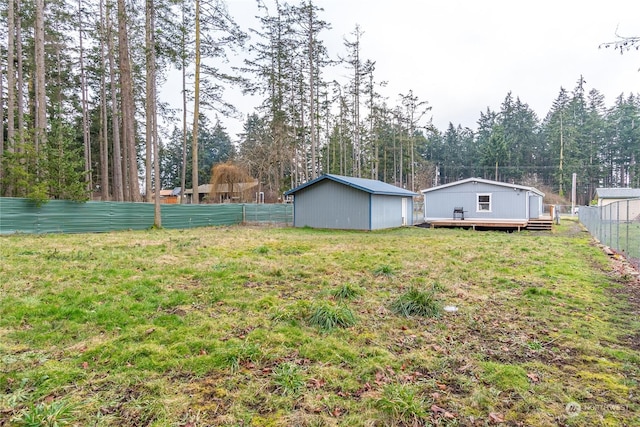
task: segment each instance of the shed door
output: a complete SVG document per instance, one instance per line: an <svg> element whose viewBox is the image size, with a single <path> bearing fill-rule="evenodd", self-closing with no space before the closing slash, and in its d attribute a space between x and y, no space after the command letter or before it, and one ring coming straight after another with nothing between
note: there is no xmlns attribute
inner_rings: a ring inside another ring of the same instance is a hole
<svg viewBox="0 0 640 427"><path fill-rule="evenodd" d="M529 197L529 219L536 219L540 217L541 208L540 206L541 202L541 198L537 196L533 195L532 195L530 196Z"/></svg>
<svg viewBox="0 0 640 427"><path fill-rule="evenodd" d="M404 226L408 225L408 202L407 198L402 197L402 225Z"/></svg>

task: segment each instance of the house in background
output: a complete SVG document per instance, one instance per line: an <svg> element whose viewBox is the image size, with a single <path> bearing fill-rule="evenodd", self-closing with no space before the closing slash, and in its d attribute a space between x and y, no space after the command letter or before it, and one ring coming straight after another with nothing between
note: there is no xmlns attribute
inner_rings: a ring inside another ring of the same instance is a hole
<svg viewBox="0 0 640 427"><path fill-rule="evenodd" d="M294 227L301 227L307 226L317 228L365 230L372 230L397 227L408 225L413 225L413 198L416 193L376 180L343 176L330 174L326 174L299 186L285 193L286 196L294 195Z"/></svg>
<svg viewBox="0 0 640 427"><path fill-rule="evenodd" d="M238 203L245 202L245 199L252 200L252 193L257 190L259 182L256 180L249 182L242 182L236 183L231 186L225 183L218 184L215 193L213 190L213 184L203 184L198 186L199 203ZM188 189L184 192L187 199L187 204L193 203L193 189Z"/></svg>
<svg viewBox="0 0 640 427"><path fill-rule="evenodd" d="M623 221L636 220L640 219L640 189L628 188L596 188L597 206L601 208L601 218L619 221Z"/></svg>
<svg viewBox="0 0 640 427"><path fill-rule="evenodd" d="M532 187L506 183L478 178L469 178L420 191L424 198L424 221L432 226L455 226L492 228L537 229L551 229L551 217L545 217L543 207L544 193Z"/></svg>
<svg viewBox="0 0 640 427"><path fill-rule="evenodd" d="M171 204L175 204L179 203L180 187L177 187L172 190L160 190L160 203Z"/></svg>
<svg viewBox="0 0 640 427"><path fill-rule="evenodd" d="M597 202L597 206L605 206L612 203L629 200L629 199L640 198L640 189L628 188L597 188L596 191Z"/></svg>

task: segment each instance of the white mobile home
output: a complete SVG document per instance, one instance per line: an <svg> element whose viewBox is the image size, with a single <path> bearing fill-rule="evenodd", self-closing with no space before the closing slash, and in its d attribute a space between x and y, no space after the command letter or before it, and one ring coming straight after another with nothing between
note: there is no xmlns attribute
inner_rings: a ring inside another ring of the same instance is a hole
<svg viewBox="0 0 640 427"><path fill-rule="evenodd" d="M493 224L509 223L518 228L525 227L529 220L533 220L543 217L543 203L544 193L532 187L506 183L478 178L470 178L427 189L421 191L424 197L424 221L430 223L437 221L464 221L470 224L474 223Z"/></svg>

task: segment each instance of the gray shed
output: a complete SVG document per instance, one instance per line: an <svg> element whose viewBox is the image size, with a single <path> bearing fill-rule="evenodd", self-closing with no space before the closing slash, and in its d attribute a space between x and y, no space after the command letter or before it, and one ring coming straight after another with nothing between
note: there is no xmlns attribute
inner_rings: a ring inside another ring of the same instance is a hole
<svg viewBox="0 0 640 427"><path fill-rule="evenodd" d="M543 217L543 203L544 193L532 187L506 183L478 178L470 178L420 191L424 197L424 217L425 221L461 219L472 221L492 221L498 223L502 221L526 221Z"/></svg>
<svg viewBox="0 0 640 427"><path fill-rule="evenodd" d="M301 227L308 226L316 228L370 230L398 227L405 225L413 225L413 198L416 193L376 180L343 176L330 174L326 174L284 193L294 196L294 227Z"/></svg>

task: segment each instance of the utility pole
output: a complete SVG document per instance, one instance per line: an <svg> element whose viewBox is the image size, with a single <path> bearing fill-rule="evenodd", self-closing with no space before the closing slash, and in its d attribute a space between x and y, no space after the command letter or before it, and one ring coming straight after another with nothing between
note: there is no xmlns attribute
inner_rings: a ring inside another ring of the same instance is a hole
<svg viewBox="0 0 640 427"><path fill-rule="evenodd" d="M563 128L562 111L560 114L560 161L559 168L560 174L559 195L562 196L564 195L563 188L563 152L564 148L563 139Z"/></svg>
<svg viewBox="0 0 640 427"><path fill-rule="evenodd" d="M571 207L571 216L573 216L575 212L576 198L576 188L577 174L573 172L572 177L572 182Z"/></svg>

